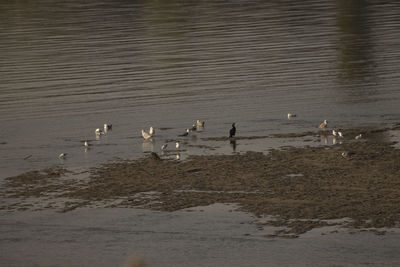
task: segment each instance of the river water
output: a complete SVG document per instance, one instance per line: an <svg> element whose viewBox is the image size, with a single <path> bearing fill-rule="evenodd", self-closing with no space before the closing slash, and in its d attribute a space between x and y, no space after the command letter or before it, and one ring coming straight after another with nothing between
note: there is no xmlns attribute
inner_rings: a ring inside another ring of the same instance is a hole
<svg viewBox="0 0 400 267"><path fill-rule="evenodd" d="M226 136L233 121L237 123L239 136L267 135L278 132L303 131L313 129L325 119L334 127L346 127L362 125L388 124L400 121L400 4L396 1L330 1L326 0L292 1L210 1L53 0L19 1L5 0L0 3L0 159L1 177L18 174L23 171L61 164L71 167L88 167L119 158L136 158L149 151L159 152L164 140L174 140L198 119L207 121L204 131L188 138L183 155L197 154L232 153L229 143L221 143L216 151L203 148L195 148L189 144L203 144L200 138ZM238 152L256 149L266 151L275 145L268 140L264 142L238 142ZM139 132L151 126L157 129L154 143L143 143ZM96 141L94 131L105 123L113 123L113 130ZM82 143L88 139L92 145L89 150L84 150ZM65 160L59 160L58 155L63 152L69 154ZM288 120L287 113L297 113L296 119Z"/></svg>

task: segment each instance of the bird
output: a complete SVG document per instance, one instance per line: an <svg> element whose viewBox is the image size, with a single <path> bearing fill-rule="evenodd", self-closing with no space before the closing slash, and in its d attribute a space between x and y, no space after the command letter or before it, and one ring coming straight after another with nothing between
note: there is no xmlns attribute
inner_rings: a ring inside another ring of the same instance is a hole
<svg viewBox="0 0 400 267"><path fill-rule="evenodd" d="M68 153L61 153L59 156L59 158L63 159L66 158L67 154Z"/></svg>
<svg viewBox="0 0 400 267"><path fill-rule="evenodd" d="M337 136L337 131L333 129L332 132L332 134L333 136Z"/></svg>
<svg viewBox="0 0 400 267"><path fill-rule="evenodd" d="M355 153L354 152L346 151L344 152L341 153L341 154L344 158L348 158L354 155Z"/></svg>
<svg viewBox="0 0 400 267"><path fill-rule="evenodd" d="M104 124L104 131L107 132L107 131L112 129L112 124Z"/></svg>
<svg viewBox="0 0 400 267"><path fill-rule="evenodd" d="M296 117L298 115L294 114L288 113L287 118L288 116L288 120L289 119L293 117Z"/></svg>
<svg viewBox="0 0 400 267"><path fill-rule="evenodd" d="M204 127L205 123L205 121L203 121L197 120L196 123L197 127L202 128Z"/></svg>
<svg viewBox="0 0 400 267"><path fill-rule="evenodd" d="M176 149L179 149L180 145L179 141L178 143L177 141L175 145Z"/></svg>
<svg viewBox="0 0 400 267"><path fill-rule="evenodd" d="M343 138L344 136L344 134L342 132L338 131L338 133L339 137Z"/></svg>
<svg viewBox="0 0 400 267"><path fill-rule="evenodd" d="M95 131L95 134L98 136L104 134L104 132L99 128L98 127Z"/></svg>
<svg viewBox="0 0 400 267"><path fill-rule="evenodd" d="M167 148L168 144L167 143L163 145L162 144L161 150L165 150Z"/></svg>
<svg viewBox="0 0 400 267"><path fill-rule="evenodd" d="M191 131L195 131L197 128L196 124L193 124L191 128L188 129Z"/></svg>
<svg viewBox="0 0 400 267"><path fill-rule="evenodd" d="M229 132L229 138L231 138L235 136L236 132L236 130L235 123L232 123L232 127Z"/></svg>
<svg viewBox="0 0 400 267"><path fill-rule="evenodd" d="M150 127L149 132L149 134L151 137L155 135L155 131L153 127Z"/></svg>
<svg viewBox="0 0 400 267"><path fill-rule="evenodd" d="M188 135L190 131L190 129L186 129L186 132L178 136L188 136Z"/></svg>
<svg viewBox="0 0 400 267"><path fill-rule="evenodd" d="M360 134L355 137L356 140L362 138L362 134Z"/></svg>
<svg viewBox="0 0 400 267"><path fill-rule="evenodd" d="M318 128L325 128L327 125L327 120L324 120L324 122L320 124Z"/></svg>
<svg viewBox="0 0 400 267"><path fill-rule="evenodd" d="M90 146L89 145L88 141L86 141L85 140L84 145L86 148Z"/></svg>
<svg viewBox="0 0 400 267"><path fill-rule="evenodd" d="M148 133L146 133L142 128L142 132L140 133L142 133L142 137L146 140L150 139L152 136Z"/></svg>

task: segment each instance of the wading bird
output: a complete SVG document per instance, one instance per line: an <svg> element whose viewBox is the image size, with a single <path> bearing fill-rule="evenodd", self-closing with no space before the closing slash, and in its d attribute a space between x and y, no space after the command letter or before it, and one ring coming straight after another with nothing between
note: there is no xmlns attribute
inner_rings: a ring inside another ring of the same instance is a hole
<svg viewBox="0 0 400 267"><path fill-rule="evenodd" d="M153 127L150 127L149 132L149 134L152 138L155 134L155 131Z"/></svg>
<svg viewBox="0 0 400 267"><path fill-rule="evenodd" d="M142 137L146 140L150 139L152 136L148 133L146 133L142 128L142 132L140 133L142 133Z"/></svg>
<svg viewBox="0 0 400 267"><path fill-rule="evenodd" d="M99 128L98 127L95 131L95 133L98 137L99 136L103 134L105 133Z"/></svg>
<svg viewBox="0 0 400 267"><path fill-rule="evenodd" d="M327 125L327 120L324 120L324 122L320 124L318 128L325 128Z"/></svg>
<svg viewBox="0 0 400 267"><path fill-rule="evenodd" d="M186 132L178 136L188 136L190 131L190 129L186 129Z"/></svg>
<svg viewBox="0 0 400 267"><path fill-rule="evenodd" d="M112 124L104 124L104 131L107 132L107 131L112 129Z"/></svg>
<svg viewBox="0 0 400 267"><path fill-rule="evenodd" d="M205 121L203 121L197 120L196 123L197 127L202 128L204 127L205 123Z"/></svg>
<svg viewBox="0 0 400 267"><path fill-rule="evenodd" d="M295 114L288 113L287 117L288 115L288 119L298 116Z"/></svg>
<svg viewBox="0 0 400 267"><path fill-rule="evenodd" d="M235 136L236 132L235 122L234 124L233 122L232 127L229 132L229 138L231 138Z"/></svg>

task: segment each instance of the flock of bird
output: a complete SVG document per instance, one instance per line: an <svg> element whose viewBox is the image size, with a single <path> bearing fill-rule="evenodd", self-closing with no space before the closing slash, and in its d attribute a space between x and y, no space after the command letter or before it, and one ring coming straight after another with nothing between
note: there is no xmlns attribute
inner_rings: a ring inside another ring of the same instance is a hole
<svg viewBox="0 0 400 267"><path fill-rule="evenodd" d="M205 122L203 121L197 120L195 124L193 124L191 128L187 128L183 134L179 135L183 137L188 136L190 132L204 128ZM95 132L96 137L106 134L110 130L112 130L112 124L104 124L103 129L97 128ZM151 140L155 135L155 131L153 127L150 127L148 133L143 129L141 130L141 134L144 140ZM229 138L233 138L236 134L236 124L232 122L232 127L229 132ZM337 137L343 138L344 134L340 131L333 129L331 134L335 137L339 136ZM326 129L328 124L327 120L325 120L317 127L321 129ZM287 116L289 120L290 119L296 117L298 115L289 113ZM168 143L166 143L161 146L161 150L164 151L168 147ZM67 153L61 153L58 157L63 159L67 157ZM84 141L84 147L88 149L90 145L88 141ZM180 145L179 141L175 141L175 149L179 149ZM362 134L360 134L355 137L356 140L362 138Z"/></svg>
<svg viewBox="0 0 400 267"><path fill-rule="evenodd" d="M104 124L104 130L103 130L99 128L96 129L95 132L96 137L98 137L105 134L110 130L112 130L112 124ZM61 153L59 156L60 159L65 159L67 157L67 153ZM84 141L84 146L86 149L90 147L90 145L88 141Z"/></svg>
<svg viewBox="0 0 400 267"><path fill-rule="evenodd" d="M203 121L197 120L195 124L193 124L191 128L187 128L185 132L178 136L188 136L190 132L204 128L205 122ZM147 133L144 129L141 130L141 134L144 140L151 140L155 135L155 131L152 125ZM98 139L101 135L102 135L106 134L109 130L112 130L112 124L104 124L104 130L99 128L95 129L95 134ZM232 124L232 129L230 130L229 137L234 137L236 132L235 123ZM61 153L58 158L64 159L67 157L67 153ZM164 151L168 147L168 143L166 143L161 146L161 150ZM90 145L88 141L84 141L84 147L88 149ZM175 143L175 148L178 149L180 148L180 144L178 140Z"/></svg>
<svg viewBox="0 0 400 267"><path fill-rule="evenodd" d="M332 130L332 135L334 136L333 143L334 145L336 142L336 137L344 138L344 134L340 131L338 131L335 129ZM347 159L352 156L354 155L354 153L349 151L345 151L341 153L341 156ZM323 129L327 127L327 120L324 120L319 126L319 128ZM363 136L361 133L356 136L353 138L357 140L362 138ZM290 118L289 115L288 113L288 118Z"/></svg>
<svg viewBox="0 0 400 267"><path fill-rule="evenodd" d="M343 132L339 131L338 131L335 129L332 130L332 134L334 137L338 137L337 136L341 138L344 138L344 136ZM319 128L323 129L327 127L327 120L324 120L319 126ZM361 138L362 138L362 134L358 134L360 135L355 136L356 141L357 140Z"/></svg>
<svg viewBox="0 0 400 267"><path fill-rule="evenodd" d="M204 128L205 122L203 121L197 120L195 125L194 123L191 128L187 128L185 132L178 136L188 136L190 132ZM150 139L155 135L155 131L153 127L150 127L149 132L144 131L143 129L141 130L142 136L145 140L149 140ZM163 150L165 150L168 145L169 144L165 144L160 148ZM178 150L179 146L179 142L176 142L176 147Z"/></svg>

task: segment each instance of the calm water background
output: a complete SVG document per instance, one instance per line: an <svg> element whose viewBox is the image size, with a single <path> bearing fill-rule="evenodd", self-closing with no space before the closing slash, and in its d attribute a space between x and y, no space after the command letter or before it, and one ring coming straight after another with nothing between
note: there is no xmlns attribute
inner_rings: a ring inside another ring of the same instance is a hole
<svg viewBox="0 0 400 267"><path fill-rule="evenodd" d="M118 158L133 158L142 156L144 151L158 151L166 139L174 139L197 119L206 120L206 130L189 139L191 143L202 144L201 137L226 136L232 122L238 122L238 135L243 136L310 130L326 119L335 127L384 124L400 121L400 4L396 1L209 1L58 0L16 1L4 0L0 3L0 159L1 177L56 164L64 164L70 167L87 167ZM277 144L266 140L257 142L238 142L237 151L255 150L266 151ZM184 154L232 153L230 145L222 142L216 151L186 147ZM153 126L158 130L154 144L142 143L140 130ZM105 123L113 123L113 131L95 141L94 130ZM86 152L82 145L83 140L90 140L94 146ZM60 152L67 152L69 157L63 161L57 159ZM299 115L295 120L287 120L288 112Z"/></svg>

